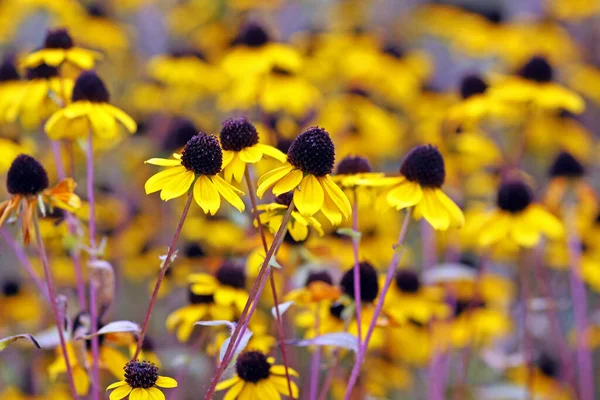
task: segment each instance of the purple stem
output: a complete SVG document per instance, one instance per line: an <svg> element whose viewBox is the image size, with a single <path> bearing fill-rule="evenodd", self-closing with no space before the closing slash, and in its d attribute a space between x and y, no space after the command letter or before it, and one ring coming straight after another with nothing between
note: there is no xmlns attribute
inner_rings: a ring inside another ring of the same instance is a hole
<svg viewBox="0 0 600 400"><path fill-rule="evenodd" d="M568 247L570 266L570 283L574 312L576 332L577 359L579 367L578 380L579 378L579 398L583 400L594 400L594 382L592 358L589 350L586 338L588 330L587 307L587 298L585 286L581 276L581 242L575 229L573 226L575 213L574 211L569 214L569 218L566 222L568 227Z"/></svg>
<svg viewBox="0 0 600 400"><path fill-rule="evenodd" d="M46 300L46 301L50 302L46 286L34 270L22 246L18 245L16 241L12 237L7 230L3 228L0 232L7 243L11 248L15 254L19 262L36 285L42 295Z"/></svg>
<svg viewBox="0 0 600 400"><path fill-rule="evenodd" d="M320 366L320 358L321 352L319 346L315 346L312 353L311 362L310 384L309 395L309 400L317 400ZM317 303L315 314L315 337L318 337L320 334L320 303Z"/></svg>
<svg viewBox="0 0 600 400"><path fill-rule="evenodd" d="M87 177L87 189L89 208L89 225L90 247L92 251L90 255L90 261L96 260L96 238L95 204L94 183L94 170L93 147L93 132L90 132L88 138L88 145L86 149ZM91 340L92 354L93 388L92 395L94 400L98 400L100 396L99 354L99 340L98 336L93 336ZM91 333L95 333L98 327L96 303L95 299L96 295L96 287L92 280L90 280L89 290L90 306L91 328Z"/></svg>
<svg viewBox="0 0 600 400"><path fill-rule="evenodd" d="M71 257L73 262L76 281L78 302L81 310L85 310L87 307L86 302L85 285L83 277L81 261L80 255L78 250L74 249L71 253ZM60 145L60 142L56 141L51 141L51 145L54 159L59 180L65 179L66 175L62 160ZM66 220L69 232L73 236L77 234L77 223L75 217L70 212L66 212Z"/></svg>
<svg viewBox="0 0 600 400"><path fill-rule="evenodd" d="M375 328L377 320L382 310L386 295L395 275L397 266L403 255L405 250L403 244L406 238L411 217L412 212L412 208L407 208L403 223L396 246L403 246L399 249L395 247L393 256L389 266L383 287L379 295L379 298L374 313L364 340L362 346L359 347L356 361L351 374L344 399L349 400L353 389L357 381L361 366L368 348L368 345Z"/></svg>
<svg viewBox="0 0 600 400"><path fill-rule="evenodd" d="M352 240L354 259L354 267L353 271L354 285L354 291L356 315L358 348L360 349L362 337L362 323L361 317L362 311L360 276L359 244L359 239L353 236ZM358 198L356 188L353 191L353 205L352 214L353 218L352 223L353 231L357 233L359 228L358 211Z"/></svg>

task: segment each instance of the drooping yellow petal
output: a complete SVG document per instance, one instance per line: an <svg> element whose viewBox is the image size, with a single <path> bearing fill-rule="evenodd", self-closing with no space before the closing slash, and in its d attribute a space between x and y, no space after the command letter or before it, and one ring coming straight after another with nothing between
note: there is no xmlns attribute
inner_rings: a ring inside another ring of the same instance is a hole
<svg viewBox="0 0 600 400"><path fill-rule="evenodd" d="M268 172L259 178L258 183L257 194L260 199L267 190L295 168L290 164L285 165Z"/></svg>
<svg viewBox="0 0 600 400"><path fill-rule="evenodd" d="M511 217L506 213L499 211L494 211L487 219L487 221L483 224L483 228L480 234L479 241L481 245L485 247L494 244L503 239L507 238L510 229Z"/></svg>
<svg viewBox="0 0 600 400"><path fill-rule="evenodd" d="M103 108L98 105L93 107L90 111L88 115L91 125L93 132L99 137L105 139L112 139L116 137L118 132L116 123L114 117L110 114L106 112Z"/></svg>
<svg viewBox="0 0 600 400"><path fill-rule="evenodd" d="M346 195L337 185L329 175L326 176L319 179L325 191L326 197L332 198L332 200L340 210L345 217L348 218L352 215L352 207Z"/></svg>
<svg viewBox="0 0 600 400"><path fill-rule="evenodd" d="M243 389L245 385L244 381L238 379L238 380L227 392L223 399L224 400L233 400L237 399Z"/></svg>
<svg viewBox="0 0 600 400"><path fill-rule="evenodd" d="M444 206L450 217L451 221L451 226L459 228L463 226L465 222L464 215L462 211L456 204L453 200L448 197L442 190L436 188L435 193L440 201Z"/></svg>
<svg viewBox="0 0 600 400"><path fill-rule="evenodd" d="M117 120L131 133L135 133L137 129L137 125L135 121L126 113L118 108L106 103L101 106Z"/></svg>
<svg viewBox="0 0 600 400"><path fill-rule="evenodd" d="M204 213L209 213L212 215L216 214L220 206L220 196L216 186L213 183L208 176L201 175L197 180L194 186L193 195L198 205L203 209Z"/></svg>
<svg viewBox="0 0 600 400"><path fill-rule="evenodd" d="M176 380L170 377L163 376L159 376L155 384L160 387L167 388L173 388L178 386L178 384Z"/></svg>
<svg viewBox="0 0 600 400"><path fill-rule="evenodd" d="M560 220L548 211L538 204L532 204L527 209L524 216L531 224L535 224L545 235L552 239L559 239L564 233L564 227Z"/></svg>
<svg viewBox="0 0 600 400"><path fill-rule="evenodd" d="M257 383L256 393L259 399L280 399L281 397L278 391L275 386L271 384L269 380L262 380ZM289 388L288 391L289 393Z"/></svg>
<svg viewBox="0 0 600 400"><path fill-rule="evenodd" d="M450 224L450 217L444 206L437 196L435 192L436 189L428 188L423 189L423 200L416 206L421 214L432 226L435 230L447 230Z"/></svg>
<svg viewBox="0 0 600 400"><path fill-rule="evenodd" d="M239 152L239 156L242 161L246 163L255 163L259 161L262 157L262 152L258 149L253 146L251 147L247 147L243 149Z"/></svg>
<svg viewBox="0 0 600 400"><path fill-rule="evenodd" d="M134 388L129 395L129 400L148 400L148 394L146 389L144 388Z"/></svg>
<svg viewBox="0 0 600 400"><path fill-rule="evenodd" d="M260 143L253 146L255 147L263 153L263 154L276 159L277 160L281 162L285 162L287 158L287 155L276 148L268 145L260 144Z"/></svg>
<svg viewBox="0 0 600 400"><path fill-rule="evenodd" d="M540 233L537 227L533 224L525 217L524 212L512 218L512 224L510 232L512 237L516 243L524 247L534 247L538 243L541 237Z"/></svg>
<svg viewBox="0 0 600 400"><path fill-rule="evenodd" d="M222 381L217 384L215 388L216 391L220 391L228 388L234 385L239 382L240 382L240 378L236 375L233 376L233 377Z"/></svg>
<svg viewBox="0 0 600 400"><path fill-rule="evenodd" d="M396 208L398 210L416 205L423 199L423 192L420 185L416 183L405 180L390 190L387 194L387 200L389 205Z"/></svg>
<svg viewBox="0 0 600 400"><path fill-rule="evenodd" d="M79 366L72 368L73 374L73 379L75 384L76 392L81 396L86 396L89 390L90 382L88 375L85 370ZM119 390L120 388L115 389Z"/></svg>
<svg viewBox="0 0 600 400"><path fill-rule="evenodd" d="M285 376L273 376L268 379L271 383L278 391L278 392L288 396L290 390L288 389L287 380ZM291 381L292 395L295 400L299 397L299 390L298 386L295 382Z"/></svg>
<svg viewBox="0 0 600 400"><path fill-rule="evenodd" d="M286 372L285 371L285 366L283 365L275 365L271 366L270 371L272 374L285 376ZM299 375L297 371L293 369L288 367L288 375L298 377Z"/></svg>
<svg viewBox="0 0 600 400"><path fill-rule="evenodd" d="M259 398L256 393L256 384L248 382L246 382L238 397L239 400L258 400Z"/></svg>
<svg viewBox="0 0 600 400"><path fill-rule="evenodd" d="M230 150L223 150L222 152L223 156L222 163L222 168L224 169L232 160L235 154L235 152Z"/></svg>
<svg viewBox="0 0 600 400"><path fill-rule="evenodd" d="M321 210L323 214L330 222L334 227L342 223L344 216L337 206L333 201L331 197L325 195L323 206Z"/></svg>
<svg viewBox="0 0 600 400"><path fill-rule="evenodd" d="M320 182L314 175L306 175L294 193L293 201L296 207L300 213L307 216L311 216L315 214L323 207L324 199L324 192Z"/></svg>
<svg viewBox="0 0 600 400"><path fill-rule="evenodd" d="M48 136L53 139L57 138L61 136L60 128L64 129L64 125L58 122L62 122L66 119L64 109L61 109L52 114L45 124L44 129Z"/></svg>
<svg viewBox="0 0 600 400"><path fill-rule="evenodd" d="M228 183L218 175L214 175L212 178L212 182L224 199L232 205L241 212L243 212L245 208L245 204L244 203L236 192L243 193Z"/></svg>
<svg viewBox="0 0 600 400"><path fill-rule="evenodd" d="M240 153L236 153L228 167L227 167L229 171L229 175L232 175L236 182L241 182L245 173L246 165L240 158ZM231 176L228 180L231 181Z"/></svg>
<svg viewBox="0 0 600 400"><path fill-rule="evenodd" d="M278 181L274 186L272 191L274 195L278 196L282 194L293 190L299 185L302 180L304 176L302 170L295 169Z"/></svg>
<svg viewBox="0 0 600 400"><path fill-rule="evenodd" d="M127 384L124 380L113 383L106 388L106 391L122 386L127 385Z"/></svg>
<svg viewBox="0 0 600 400"><path fill-rule="evenodd" d="M178 175L183 175L187 172L186 168L182 166L177 167L169 168L158 173L154 175L147 180L145 184L145 190L146 194L150 194L163 189L172 179L177 179Z"/></svg>
<svg viewBox="0 0 600 400"><path fill-rule="evenodd" d="M165 400L165 396L163 392L156 387L152 387L147 389L148 396L148 400Z"/></svg>
<svg viewBox="0 0 600 400"><path fill-rule="evenodd" d="M185 173L175 178L170 180L164 187L160 194L161 199L165 201L181 196L188 192L195 178L195 175L193 171L186 171Z"/></svg>
<svg viewBox="0 0 600 400"><path fill-rule="evenodd" d="M120 400L124 398L129 395L132 390L132 389L129 385L125 385L119 387L112 391L109 397L110 400Z"/></svg>
<svg viewBox="0 0 600 400"><path fill-rule="evenodd" d="M160 158L152 158L150 159L145 161L144 163L149 164L160 166L176 166L181 165L181 161L180 160L176 160Z"/></svg>

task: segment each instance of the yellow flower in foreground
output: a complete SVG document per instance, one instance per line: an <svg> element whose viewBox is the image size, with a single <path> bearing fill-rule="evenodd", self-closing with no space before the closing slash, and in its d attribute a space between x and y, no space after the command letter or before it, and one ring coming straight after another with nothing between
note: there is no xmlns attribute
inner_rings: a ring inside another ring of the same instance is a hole
<svg viewBox="0 0 600 400"><path fill-rule="evenodd" d="M238 118L231 118L223 122L223 126L220 135L221 144L223 149L223 170L224 178L230 183L234 178L237 182L241 182L245 172L246 164L253 164L258 162L265 156L269 156L276 159L281 162L285 162L286 158L285 154L274 147L258 143L259 138L258 133L254 125L244 117Z"/></svg>
<svg viewBox="0 0 600 400"><path fill-rule="evenodd" d="M281 365L272 365L275 360L258 351L248 351L239 355L235 364L236 372L235 376L221 382L216 386L216 390L219 391L227 389L227 393L224 398L229 400L240 399L264 399L272 400L281 399L282 396L289 396L289 391L287 381L285 374L285 367ZM292 398L296 399L299 395L299 390L296 382L290 382L292 391ZM288 372L290 376L298 377L298 373L294 370L288 367Z"/></svg>
<svg viewBox="0 0 600 400"><path fill-rule="evenodd" d="M172 388L177 387L177 383L175 379L168 377L158 375L158 367L151 363L146 361L131 360L124 366L125 374L125 379L121 381L111 384L106 390L114 389L110 396L110 400L120 400L128 396L130 400L165 400L165 395L156 387L167 388Z"/></svg>
<svg viewBox="0 0 600 400"><path fill-rule="evenodd" d="M333 144L328 134L323 128L311 127L297 137L293 142L288 151L286 164L265 174L259 179L257 194L261 198L268 189L272 187L272 192L277 196L293 190L293 201L295 206L302 215L310 217L321 211L333 225L337 225L350 216L352 212L349 200L340 188L335 184L330 175L333 169L335 153Z"/></svg>
<svg viewBox="0 0 600 400"><path fill-rule="evenodd" d="M479 238L480 244L484 246L493 245L507 238L524 247L534 247L540 241L542 234L554 239L561 237L563 233L563 227L559 220L540 205L533 203L533 194L527 184L519 180L514 179L503 182L498 190L497 201L497 209L488 214L481 224L481 232Z"/></svg>
<svg viewBox="0 0 600 400"><path fill-rule="evenodd" d="M86 137L91 130L98 138L106 139L114 139L118 133L118 121L131 133L135 133L137 126L134 120L120 109L109 104L109 94L103 82L94 71L85 71L80 74L75 83L70 104L56 112L46 121L45 130L51 139L56 140L65 138L72 139Z"/></svg>
<svg viewBox="0 0 600 400"><path fill-rule="evenodd" d="M423 217L437 230L446 230L451 227L461 228L464 224L464 216L461 210L441 189L445 179L445 167L443 157L436 147L429 145L422 145L412 149L405 158L400 169L401 176L394 178L385 178L380 181L382 185L390 184L394 185L384 193L387 203L398 210L414 206L414 217L418 219Z"/></svg>
<svg viewBox="0 0 600 400"><path fill-rule="evenodd" d="M215 136L200 132L199 134L191 138L185 146L181 154L173 153L174 159L151 158L146 163L162 166L169 168L154 175L146 182L145 187L146 194L161 191L161 199L166 201L186 194L192 186L194 199L204 212L213 215L219 210L221 203L221 196L241 212L245 209L245 205L239 196L242 192L227 182L218 175L222 168L223 156L219 143Z"/></svg>
<svg viewBox="0 0 600 400"><path fill-rule="evenodd" d="M23 66L29 68L36 67L41 64L46 64L50 66L57 67L64 63L68 63L82 69L89 69L93 68L96 60L102 58L101 54L94 51L81 48L74 46L74 42L66 29L57 29L53 30L49 30L45 39L44 47L26 56L22 62Z"/></svg>

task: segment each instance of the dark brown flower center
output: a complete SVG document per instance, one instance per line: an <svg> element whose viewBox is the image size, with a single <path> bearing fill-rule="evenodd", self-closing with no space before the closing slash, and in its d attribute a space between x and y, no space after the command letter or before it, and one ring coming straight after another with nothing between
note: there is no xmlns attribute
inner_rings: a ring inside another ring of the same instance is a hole
<svg viewBox="0 0 600 400"><path fill-rule="evenodd" d="M248 351L239 355L236 362L236 371L239 378L247 382L256 383L262 380L269 378L271 365L267 360L267 356L261 352L257 351Z"/></svg>
<svg viewBox="0 0 600 400"><path fill-rule="evenodd" d="M201 132L188 141L183 150L181 160L183 166L187 169L192 171L198 175L206 175L210 176L218 174L221 170L223 157L220 145L216 137L207 133Z"/></svg>
<svg viewBox="0 0 600 400"><path fill-rule="evenodd" d="M400 173L410 181L418 183L422 186L440 188L443 184L445 180L445 166L443 158L437 147L430 145L421 145L412 149L405 158L400 169Z"/></svg>
<svg viewBox="0 0 600 400"><path fill-rule="evenodd" d="M49 181L47 173L41 163L29 155L21 154L15 158L7 174L6 183L7 189L10 194L27 196L36 195L49 187Z"/></svg>
<svg viewBox="0 0 600 400"><path fill-rule="evenodd" d="M328 132L321 128L317 127L311 127L299 135L292 143L287 153L287 157L290 164L308 174L319 176L325 176L332 172L335 160L335 149Z"/></svg>
<svg viewBox="0 0 600 400"><path fill-rule="evenodd" d="M124 368L125 374L125 380L128 385L133 388L144 388L146 389L154 386L159 377L158 372L158 367L152 363L147 361L142 361L132 360L127 363Z"/></svg>

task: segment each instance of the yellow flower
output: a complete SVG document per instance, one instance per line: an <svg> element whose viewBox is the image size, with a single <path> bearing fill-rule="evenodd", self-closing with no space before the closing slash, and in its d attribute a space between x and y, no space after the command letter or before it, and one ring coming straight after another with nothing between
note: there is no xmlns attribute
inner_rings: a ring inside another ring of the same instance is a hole
<svg viewBox="0 0 600 400"><path fill-rule="evenodd" d="M393 185L383 194L389 206L399 210L409 207L414 207L414 217L418 219L424 218L437 230L446 230L451 227L461 228L464 224L464 216L461 210L441 189L445 179L445 169L443 157L437 148L430 145L424 145L413 148L407 155L400 169L401 176L394 178L385 178L380 181L382 185Z"/></svg>
<svg viewBox="0 0 600 400"><path fill-rule="evenodd" d="M563 201L571 201L575 200L580 203L584 207L592 208L596 206L598 200L593 187L584 180L585 168L574 156L567 152L563 151L558 154L549 170L550 180L544 201L550 210L557 211Z"/></svg>
<svg viewBox="0 0 600 400"><path fill-rule="evenodd" d="M258 162L265 156L271 157L281 162L285 162L286 158L284 154L279 150L273 147L259 143L259 135L254 125L244 117L238 118L231 118L223 122L223 126L220 133L221 145L223 149L223 171L224 177L229 183L234 179L239 183L243 178L247 164L253 164Z"/></svg>
<svg viewBox="0 0 600 400"><path fill-rule="evenodd" d="M2 118L9 122L13 122L19 119L26 128L36 128L40 122L48 117L54 112L59 109L60 105L67 103L71 96L73 88L73 81L68 78L63 78L59 76L57 68L49 66L44 63L36 67L27 69L27 82L23 82L21 87L14 92L15 96L10 99L6 98L5 110L0 110L6 113Z"/></svg>
<svg viewBox="0 0 600 400"><path fill-rule="evenodd" d="M585 108L585 103L582 97L576 93L555 82L553 79L555 73L552 67L544 57L533 57L530 61L523 66L520 71L520 76L510 77L501 80L493 85L490 89L490 96L502 101L518 105L523 104L530 104L542 110L552 110L563 109L576 114L581 114Z"/></svg>
<svg viewBox="0 0 600 400"><path fill-rule="evenodd" d="M137 127L135 121L128 115L120 109L109 104L109 94L103 82L94 71L85 71L80 74L75 83L70 104L56 112L49 118L45 125L45 131L51 139L56 140L65 138L72 139L86 137L91 131L100 139L114 139L118 133L117 122L121 123L130 133L135 133Z"/></svg>
<svg viewBox="0 0 600 400"><path fill-rule="evenodd" d="M187 278L190 285L190 290L194 295L203 296L212 296L216 304L228 307L233 307L238 313L242 312L248 299L248 293L245 288L246 278L244 268L237 265L230 261L225 261L216 272L214 276L202 273L192 274Z"/></svg>
<svg viewBox="0 0 600 400"><path fill-rule="evenodd" d="M28 55L22 60L22 65L27 68L33 68L38 66L44 64L54 67L59 67L64 63L71 64L81 69L90 69L94 67L95 61L101 58L101 54L94 51L76 47L71 37L66 29L56 29L54 30L49 30L46 36L43 48Z"/></svg>
<svg viewBox="0 0 600 400"><path fill-rule="evenodd" d="M276 203L264 204L258 206L258 210L263 212L260 215L260 221L272 234L276 233L281 225L284 215L291 202L293 194L292 192L288 192L276 197ZM292 238L297 242L301 242L307 239L309 232L309 227L317 231L321 237L324 233L321 223L315 218L304 216L297 211L293 211L288 226L288 231Z"/></svg>
<svg viewBox="0 0 600 400"><path fill-rule="evenodd" d="M287 69L276 66L263 78L262 83L257 86L258 92L258 102L263 110L268 113L284 112L299 118L306 116L311 110L315 110L319 108L322 98L320 91L306 79L299 75Z"/></svg>
<svg viewBox="0 0 600 400"><path fill-rule="evenodd" d="M13 162L7 174L7 188L12 197L8 200L0 203L0 228L13 213L22 215L22 224L23 240L26 246L31 238L31 224L33 220L36 206L40 205L40 198L47 201L53 206L73 210L81 205L81 201L73 192L75 185L74 181L68 177L53 188L48 189L49 183L47 173L42 165L35 158L21 153Z"/></svg>
<svg viewBox="0 0 600 400"><path fill-rule="evenodd" d="M172 388L177 387L177 383L175 379L168 377L158 375L158 367L149 362L145 361L132 360L127 363L124 368L125 372L125 379L121 381L109 385L106 390L114 389L110 395L110 400L120 400L128 396L129 400L145 400L149 399L156 400L165 400L165 396L158 387L165 388Z"/></svg>
<svg viewBox="0 0 600 400"><path fill-rule="evenodd" d="M261 198L268 189L272 187L272 192L277 196L293 190L293 201L295 206L303 216L311 217L321 210L332 225L339 225L343 219L348 219L352 212L350 203L343 191L338 187L329 175L332 171L334 163L334 147L329 135L323 128L311 127L297 137L289 148L286 164L263 175L258 182L257 194Z"/></svg>
<svg viewBox="0 0 600 400"><path fill-rule="evenodd" d="M366 158L359 156L351 156L350 155L342 159L338 165L336 170L336 174L332 176L333 180L344 189L357 189L363 187L368 187L373 183L379 182L377 181L385 175L382 173L373 173L369 162Z"/></svg>
<svg viewBox="0 0 600 400"><path fill-rule="evenodd" d="M267 356L261 352L257 351L247 351L239 355L235 365L236 373L234 377L223 381L217 384L216 391L227 390L225 398L229 400L240 399L265 399L274 400L281 399L281 396L289 396L289 390L285 373L285 367L281 365L273 365L274 359ZM292 391L291 397L295 399L299 397L299 390L296 382L290 382ZM290 376L298 377L299 375L294 369L288 368L288 372Z"/></svg>
<svg viewBox="0 0 600 400"><path fill-rule="evenodd" d="M165 201L185 195L193 186L193 195L195 200L205 213L213 215L219 210L221 203L221 196L241 212L246 208L239 196L242 192L227 182L218 175L222 167L223 157L221 148L215 136L200 132L199 134L191 138L185 146L182 154L174 153L172 159L152 158L145 162L150 164L168 167L167 169L152 176L145 184L145 191L147 195L161 190L161 199Z"/></svg>
<svg viewBox="0 0 600 400"><path fill-rule="evenodd" d="M342 293L340 289L333 285L333 280L330 274L326 270L309 272L303 287L294 289L287 293L285 297L286 301L293 301L299 305L305 306L323 301L333 301L339 298Z"/></svg>
<svg viewBox="0 0 600 400"><path fill-rule="evenodd" d="M39 295L16 279L5 278L1 281L0 292L0 312L4 316L1 325L8 328L10 325L32 327L39 323L44 307Z"/></svg>
<svg viewBox="0 0 600 400"><path fill-rule="evenodd" d="M497 209L489 213L481 225L479 240L480 245L485 246L493 245L507 238L519 245L525 247L534 247L540 241L542 234L554 239L560 237L563 233L563 227L559 220L540 205L533 203L533 195L530 188L525 182L515 179L510 179L501 184L497 196Z"/></svg>

